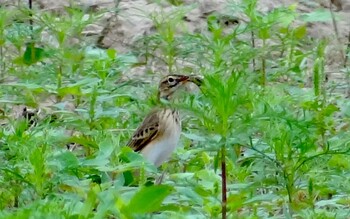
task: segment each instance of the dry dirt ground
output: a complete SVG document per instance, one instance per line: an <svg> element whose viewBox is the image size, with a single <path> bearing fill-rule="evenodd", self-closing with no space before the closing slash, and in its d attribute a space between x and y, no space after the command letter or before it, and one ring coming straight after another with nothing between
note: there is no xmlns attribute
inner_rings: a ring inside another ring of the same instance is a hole
<svg viewBox="0 0 350 219"><path fill-rule="evenodd" d="M140 37L154 32L155 28L149 16L152 13L163 11L168 12L176 7L163 0L157 0L158 4L151 0L77 0L73 1L65 0L33 0L33 7L43 10L51 10L59 13L65 6L69 6L72 2L79 5L87 11L106 11L99 21L92 25L88 26L84 32L91 39L91 43L104 48L115 48L120 53L122 53L130 51L136 39ZM344 73L340 72L344 67L344 62L345 52L350 36L350 0L330 0L320 0L258 0L258 7L262 12L266 12L280 6L287 6L293 4L297 4L297 10L302 13L312 12L320 8L332 9L333 13L337 17L336 28L332 22L313 22L308 24L308 35L314 38L321 38L326 37L332 40L327 49L327 63L326 70L329 74L330 80L341 81L344 77ZM226 14L226 0L183 0L184 5L196 4L197 5L185 15L185 20L190 31L201 31L206 29L206 19L211 13ZM9 4L7 5L27 4L28 0L0 0L0 5ZM131 70L131 74L141 74L147 70L141 66ZM157 71L167 71L159 65ZM238 2L238 0L229 0Z"/></svg>

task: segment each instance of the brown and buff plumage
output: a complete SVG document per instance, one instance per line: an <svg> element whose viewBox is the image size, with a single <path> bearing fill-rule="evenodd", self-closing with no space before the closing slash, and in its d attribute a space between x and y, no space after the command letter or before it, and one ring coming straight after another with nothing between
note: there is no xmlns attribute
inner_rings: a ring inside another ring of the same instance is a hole
<svg viewBox="0 0 350 219"><path fill-rule="evenodd" d="M181 123L178 111L168 108L156 109L149 113L134 133L127 145L137 152L140 152L145 158L156 166L159 166L168 159L177 146L181 132ZM174 93L185 84L191 82L200 85L202 79L198 76L172 75L168 75L161 80L159 84L158 95L158 99L163 99L170 100Z"/></svg>

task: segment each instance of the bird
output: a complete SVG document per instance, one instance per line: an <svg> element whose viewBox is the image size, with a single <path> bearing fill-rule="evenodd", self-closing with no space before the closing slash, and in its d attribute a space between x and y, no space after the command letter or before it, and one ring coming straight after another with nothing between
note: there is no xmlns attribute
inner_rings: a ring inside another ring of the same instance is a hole
<svg viewBox="0 0 350 219"><path fill-rule="evenodd" d="M141 124L136 130L127 144L127 146L131 147L134 151L142 154L144 158L157 167L161 166L164 162L168 160L175 149L179 141L181 132L181 122L178 110L166 107L161 108L157 108L151 111L145 118ZM186 75L172 74L164 77L160 80L158 90L158 101L162 100L171 101L176 91L177 91L190 81L200 87L203 78L198 75Z"/></svg>

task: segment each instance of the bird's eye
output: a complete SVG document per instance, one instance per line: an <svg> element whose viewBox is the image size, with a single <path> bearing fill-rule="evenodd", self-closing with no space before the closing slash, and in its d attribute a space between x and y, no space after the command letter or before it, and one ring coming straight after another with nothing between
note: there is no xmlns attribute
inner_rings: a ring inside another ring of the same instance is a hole
<svg viewBox="0 0 350 219"><path fill-rule="evenodd" d="M174 78L170 77L169 76L168 81L169 83L173 83L175 81Z"/></svg>

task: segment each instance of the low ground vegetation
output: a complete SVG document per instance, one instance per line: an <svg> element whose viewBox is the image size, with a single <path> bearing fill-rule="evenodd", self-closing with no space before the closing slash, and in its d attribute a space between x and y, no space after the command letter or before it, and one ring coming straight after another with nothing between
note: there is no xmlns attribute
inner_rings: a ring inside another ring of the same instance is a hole
<svg viewBox="0 0 350 219"><path fill-rule="evenodd" d="M183 17L190 8L177 1L175 10L157 16L152 14L156 33L140 38L130 52L122 54L114 49L103 49L93 46L84 39L82 32L86 26L99 18L100 14L92 13L88 16L81 10L72 6L59 15L46 11L30 10L24 6L0 9L0 105L1 109L0 146L0 218L216 218L225 216L231 218L348 218L350 202L350 134L349 130L350 106L346 94L333 92L326 82L325 65L325 53L328 43L327 39L313 39L307 36L307 21L302 20L314 15L313 20L329 18L329 11L300 16L293 6L275 9L266 14L256 10L256 0L246 0L238 5L228 2L229 15L210 14L207 19L207 30L202 33L189 33L184 27ZM180 146L170 161L157 170L125 145L136 127L155 104L157 83L153 83L150 76L158 79L161 74L147 69L154 63L165 66L168 73L197 74L205 76L200 92L183 96L172 106L181 109L183 115L183 133ZM141 77L128 77L129 70L143 65L146 73ZM163 169L167 172L161 185L155 185L153 179L159 177ZM139 179L132 181L132 170L140 170ZM244 14L247 20L236 22L238 14ZM349 75L349 66L346 62L342 72Z"/></svg>

